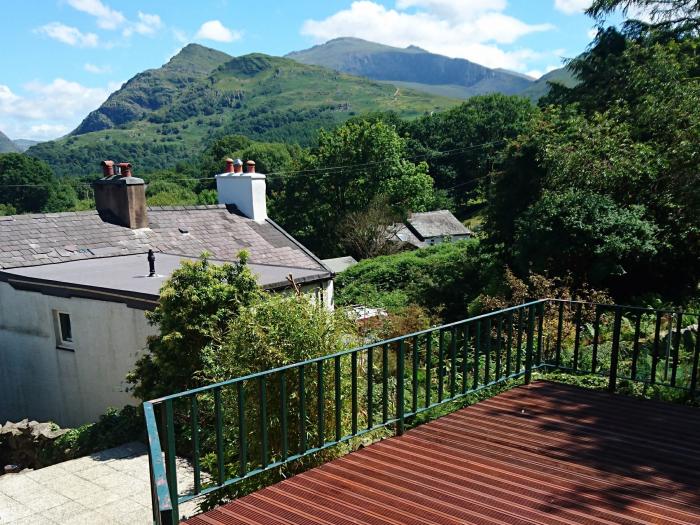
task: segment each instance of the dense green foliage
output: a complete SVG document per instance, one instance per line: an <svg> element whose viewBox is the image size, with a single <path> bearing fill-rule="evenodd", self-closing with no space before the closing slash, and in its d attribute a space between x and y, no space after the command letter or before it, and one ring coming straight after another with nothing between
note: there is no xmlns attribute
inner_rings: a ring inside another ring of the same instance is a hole
<svg viewBox="0 0 700 525"><path fill-rule="evenodd" d="M609 287L618 298L630 299L650 292L681 301L695 292L700 278L700 230L696 219L700 214L700 190L697 181L700 165L696 146L700 141L700 59L700 40L682 28L667 32L654 27L641 32L637 24L633 32L619 32L612 28L601 31L589 50L569 65L581 79L577 87L553 89L542 112L535 116L524 133L510 143L502 169L490 189L487 228L490 243L506 264L515 264L523 272L530 264L554 276L572 273L579 279L590 278L596 285ZM588 193L589 197L569 208L561 196ZM593 209L607 217L602 224L581 224L594 219Z"/></svg>
<svg viewBox="0 0 700 525"><path fill-rule="evenodd" d="M398 135L393 127L382 122L360 121L346 124L328 132L322 130L319 135L319 147L312 150L307 171L290 178L285 182L283 194L274 203L280 221L289 228L293 234L313 250L324 256L340 253L339 227L348 214L366 209L380 195L397 211L426 211L435 208L441 200L435 190L425 162L414 163L407 159L406 141Z"/></svg>
<svg viewBox="0 0 700 525"><path fill-rule="evenodd" d="M656 239L657 229L654 223L645 218L645 208L639 204L622 209L611 197L591 192L570 189L562 193L546 193L535 203L521 214L516 221L513 251L515 267L523 274L532 271L539 273L547 272L557 275L572 274L578 284L588 283L598 287L607 284L611 278L623 275L640 262L655 255L658 243Z"/></svg>
<svg viewBox="0 0 700 525"><path fill-rule="evenodd" d="M149 321L158 326L160 334L149 338L148 345L149 352L138 361L129 379L135 386L135 395L142 399L149 399L199 386L202 382L203 358L202 354L205 348L219 341L225 332L230 319L259 298L261 292L254 276L245 264L247 255L243 251L237 264L211 264L206 256L195 262L185 262L171 277L161 289L158 308L148 313Z"/></svg>
<svg viewBox="0 0 700 525"><path fill-rule="evenodd" d="M336 304L340 306L359 304L385 308L391 312L396 312L411 304L423 307L445 319L460 319L466 316L468 303L478 295L481 289L478 244L472 240L452 243L446 243L419 250L365 260L339 274L336 279Z"/></svg>
<svg viewBox="0 0 700 525"><path fill-rule="evenodd" d="M76 192L73 186L56 178L47 164L22 154L16 153L0 154L0 186L2 190L0 206L0 214L39 212L52 212L72 209L77 206L78 200Z"/></svg>
<svg viewBox="0 0 700 525"><path fill-rule="evenodd" d="M412 122L403 122L398 125L399 132L410 137L411 155L423 156L430 163L430 174L435 179L437 187L448 189L458 215L466 215L472 208L473 203L481 201L483 180L494 170L499 168L500 155L507 140L512 139L522 132L526 124L532 117L535 110L528 101L520 97L500 95L487 95L473 98L450 110L423 117Z"/></svg>

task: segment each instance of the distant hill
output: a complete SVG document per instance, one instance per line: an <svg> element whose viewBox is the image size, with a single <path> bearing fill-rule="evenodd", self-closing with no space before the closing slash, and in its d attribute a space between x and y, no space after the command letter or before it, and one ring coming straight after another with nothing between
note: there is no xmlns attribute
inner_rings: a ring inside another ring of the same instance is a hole
<svg viewBox="0 0 700 525"><path fill-rule="evenodd" d="M27 139L15 139L13 141L16 147L22 152L26 151L30 147L40 143L40 141L33 140Z"/></svg>
<svg viewBox="0 0 700 525"><path fill-rule="evenodd" d="M302 64L290 59L257 54L235 57L191 43L161 68L140 73L127 82L99 108L91 113L68 137L30 147L28 154L49 161L59 175L96 173L100 159L108 158L133 161L137 171L149 171L193 159L212 139L227 134L244 134L254 139L294 142L307 145L314 141L319 127L332 127L355 115L370 111L394 111L408 118L446 109L460 103L454 99L402 88L398 94L396 87L340 73L323 67Z"/></svg>
<svg viewBox="0 0 700 525"><path fill-rule="evenodd" d="M578 82L574 74L567 68L565 67L553 70L541 77L519 94L533 101L537 101L548 93L550 89L549 83L558 83L570 88L575 86Z"/></svg>
<svg viewBox="0 0 700 525"><path fill-rule="evenodd" d="M16 144L0 130L0 153L15 153L20 151Z"/></svg>
<svg viewBox="0 0 700 525"><path fill-rule="evenodd" d="M491 69L464 59L456 59L432 53L415 46L404 48L398 48L354 38L343 37L335 39L308 49L289 53L287 57L305 64L319 65L350 74L386 82L443 96L457 97L465 99L475 95L491 93L518 94L529 87L535 80L522 74L499 69Z"/></svg>

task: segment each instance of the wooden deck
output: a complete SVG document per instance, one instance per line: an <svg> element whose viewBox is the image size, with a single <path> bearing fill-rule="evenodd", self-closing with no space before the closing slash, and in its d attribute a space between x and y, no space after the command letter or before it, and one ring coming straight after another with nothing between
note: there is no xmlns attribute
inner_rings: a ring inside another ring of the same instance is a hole
<svg viewBox="0 0 700 525"><path fill-rule="evenodd" d="M536 382L510 391L406 432L403 436L387 439L186 521L189 525L386 524L396 525L489 524L700 524L700 409L645 401L546 382Z"/></svg>

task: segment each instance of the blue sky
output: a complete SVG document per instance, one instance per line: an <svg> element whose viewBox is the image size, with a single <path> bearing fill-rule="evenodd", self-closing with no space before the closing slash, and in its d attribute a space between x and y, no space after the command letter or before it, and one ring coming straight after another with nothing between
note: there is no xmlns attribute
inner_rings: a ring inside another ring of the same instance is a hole
<svg viewBox="0 0 700 525"><path fill-rule="evenodd" d="M258 52L280 55L340 36L354 36L403 47L412 43L433 52L467 59L491 67L501 67L537 76L561 65L561 57L572 57L584 50L591 39L592 21L581 12L591 0L356 0L246 0L36 0L3 2L4 23L0 38L0 129L12 138L51 139L71 131L88 112L98 107L112 91L141 70L161 66L187 42L196 42L236 55Z"/></svg>

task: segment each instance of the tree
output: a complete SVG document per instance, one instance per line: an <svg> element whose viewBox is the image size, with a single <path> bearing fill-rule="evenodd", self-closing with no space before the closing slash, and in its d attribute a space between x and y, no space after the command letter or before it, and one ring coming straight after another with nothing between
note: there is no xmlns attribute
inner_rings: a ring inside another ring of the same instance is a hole
<svg viewBox="0 0 700 525"><path fill-rule="evenodd" d="M521 97L494 94L473 97L459 106L446 111L423 117L411 122L405 122L399 130L410 137L409 146L412 155L423 155L430 164L430 174L435 180L437 187L446 189L453 200L458 214L467 214L472 210L474 201L480 200L482 196L483 180L490 172L499 167L506 140L514 138L524 130L535 109L529 101Z"/></svg>
<svg viewBox="0 0 700 525"><path fill-rule="evenodd" d="M204 382L202 357L205 348L221 342L225 336L230 320L246 307L257 301L261 293L254 276L246 265L247 254L241 251L238 263L212 264L205 253L197 262L183 262L161 288L159 303L155 310L146 314L150 323L158 328L159 333L148 340L148 353L138 360L133 371L129 375L129 380L134 386L135 395L144 400L200 386Z"/></svg>
<svg viewBox="0 0 700 525"><path fill-rule="evenodd" d="M366 209L374 199L383 196L394 212L423 211L431 209L440 201L427 170L428 166L424 161L416 164L407 159L406 141L398 135L394 128L380 121L363 121L349 122L331 131L320 130L319 146L311 152L301 172L289 177L277 204L282 224L314 251L325 256L329 256L340 253L339 229L348 214Z"/></svg>
<svg viewBox="0 0 700 525"><path fill-rule="evenodd" d="M651 258L656 254L658 242L655 237L658 232L656 225L646 217L646 210L642 205L619 207L612 198L583 189L571 189L564 192L546 193L517 219L514 243L514 261L523 276L530 272L546 273L552 276L564 277L570 274L576 285L587 283L595 287L606 287L613 277L623 276L641 261Z"/></svg>
<svg viewBox="0 0 700 525"><path fill-rule="evenodd" d="M586 13L602 24L606 18L616 11L621 11L624 16L630 16L625 25L628 33L637 33L649 29L673 32L677 34L688 34L697 36L700 29L700 2L696 0L594 0ZM643 15L646 21L639 20Z"/></svg>
<svg viewBox="0 0 700 525"><path fill-rule="evenodd" d="M2 202L16 209L17 213L37 212L43 211L55 191L56 179L46 163L25 155L17 153L0 154L0 187L2 187Z"/></svg>
<svg viewBox="0 0 700 525"><path fill-rule="evenodd" d="M396 225L401 220L401 216L393 212L384 199L379 198L372 202L367 209L349 213L340 226L341 243L349 254L358 259L365 259L398 252L401 247L395 236L398 229Z"/></svg>

